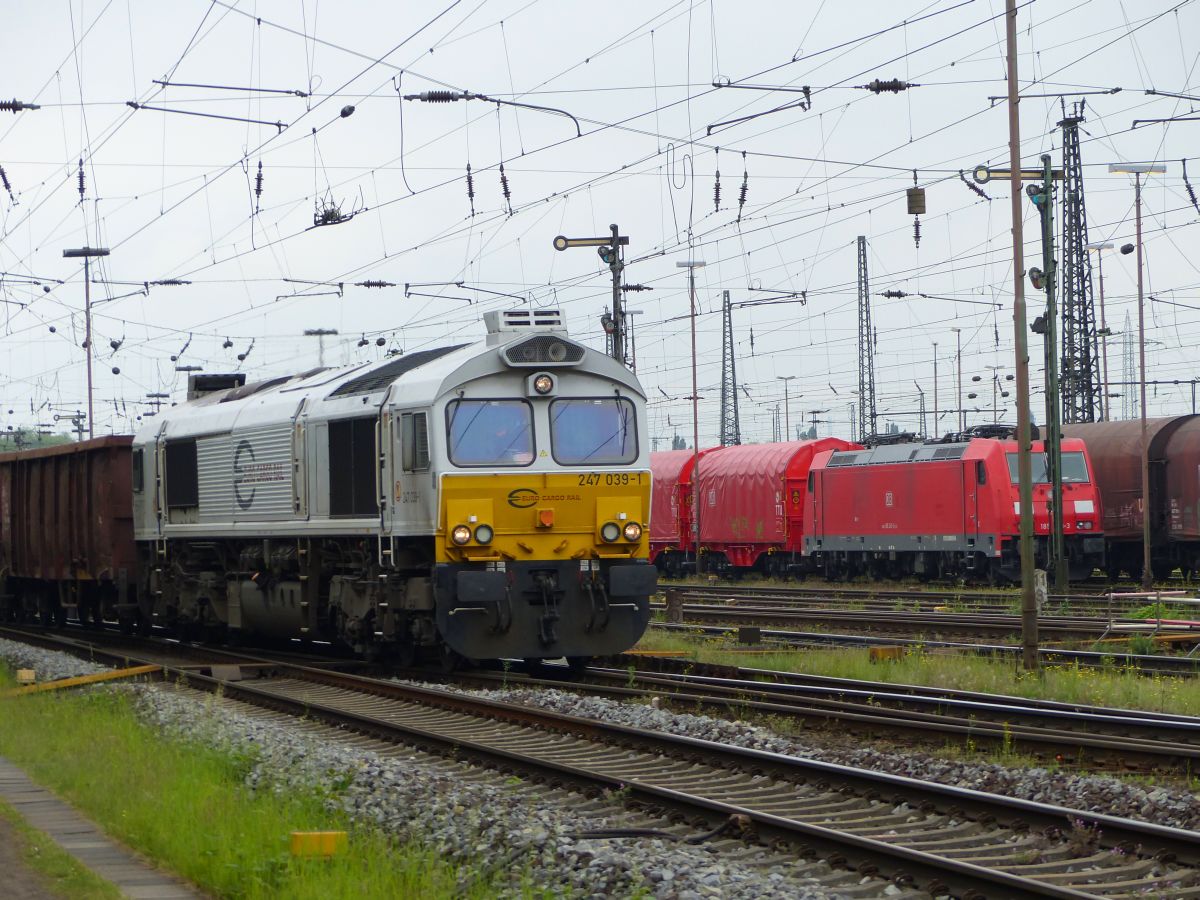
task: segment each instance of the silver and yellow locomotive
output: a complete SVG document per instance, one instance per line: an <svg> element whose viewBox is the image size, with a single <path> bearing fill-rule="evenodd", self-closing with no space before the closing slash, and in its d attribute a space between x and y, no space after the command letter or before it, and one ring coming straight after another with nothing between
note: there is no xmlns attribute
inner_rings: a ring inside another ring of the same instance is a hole
<svg viewBox="0 0 1200 900"><path fill-rule="evenodd" d="M579 659L627 650L646 629L656 570L647 563L650 487L644 394L636 378L619 363L568 338L556 310L489 312L485 341L410 353L353 368L317 370L291 377L213 390L163 413L135 436L133 450L134 521L141 573L138 595L143 617L187 632L200 629L341 641L368 655L385 650L406 661L420 652L437 652L447 661L502 657Z"/></svg>

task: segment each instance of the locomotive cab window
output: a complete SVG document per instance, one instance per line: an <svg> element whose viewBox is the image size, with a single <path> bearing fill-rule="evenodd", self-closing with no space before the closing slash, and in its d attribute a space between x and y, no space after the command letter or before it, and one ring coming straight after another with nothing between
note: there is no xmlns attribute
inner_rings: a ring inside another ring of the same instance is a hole
<svg viewBox="0 0 1200 900"><path fill-rule="evenodd" d="M379 512L376 481L375 416L330 422L328 431L329 439L329 471L330 515L335 516L374 516Z"/></svg>
<svg viewBox="0 0 1200 900"><path fill-rule="evenodd" d="M143 491L144 479L144 450L141 448L135 448L132 453L132 470L131 474L132 490L136 493L140 493Z"/></svg>
<svg viewBox="0 0 1200 900"><path fill-rule="evenodd" d="M181 441L168 441L165 448L165 481L166 505L168 509L196 507L198 503L198 482L197 449L195 440L183 440Z"/></svg>
<svg viewBox="0 0 1200 900"><path fill-rule="evenodd" d="M987 481L987 475L985 462L982 460L976 460L976 481L978 485L986 485Z"/></svg>
<svg viewBox="0 0 1200 900"><path fill-rule="evenodd" d="M451 401L447 408L447 423L449 458L454 465L462 467L493 466L527 466L533 462L535 454L532 420L532 406L525 400L462 400Z"/></svg>
<svg viewBox="0 0 1200 900"><path fill-rule="evenodd" d="M430 463L427 418L427 413L404 413L401 417L401 453L403 470L408 472L427 471Z"/></svg>
<svg viewBox="0 0 1200 900"><path fill-rule="evenodd" d="M1086 461L1082 451L1062 452L1062 480L1064 484L1090 482ZM1035 453L1031 455L1032 469L1032 480L1034 484L1044 484L1050 481L1045 453ZM1018 453L1007 453L1007 459L1011 483L1015 485L1019 484L1018 463Z"/></svg>
<svg viewBox="0 0 1200 900"><path fill-rule="evenodd" d="M555 461L562 465L617 465L634 463L638 455L635 412L633 404L626 398L581 398L559 399L551 402L550 415L552 450Z"/></svg>

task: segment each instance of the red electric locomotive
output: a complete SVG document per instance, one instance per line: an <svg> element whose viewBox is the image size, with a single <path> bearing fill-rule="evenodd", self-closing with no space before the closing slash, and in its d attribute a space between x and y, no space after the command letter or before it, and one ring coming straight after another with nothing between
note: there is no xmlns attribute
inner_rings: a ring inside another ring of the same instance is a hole
<svg viewBox="0 0 1200 900"><path fill-rule="evenodd" d="M991 581L1019 579L1019 491L1017 481L1017 445L1015 441L979 438L961 442L882 445L869 450L823 452L814 459L809 475L808 500L804 509L804 554L814 569L832 577L969 577ZM1084 579L1105 562L1101 503L1085 444L1076 438L1062 440L1065 541L1071 579ZM1050 523L1048 500L1050 495L1043 444L1033 443L1035 549L1038 566L1045 567Z"/></svg>

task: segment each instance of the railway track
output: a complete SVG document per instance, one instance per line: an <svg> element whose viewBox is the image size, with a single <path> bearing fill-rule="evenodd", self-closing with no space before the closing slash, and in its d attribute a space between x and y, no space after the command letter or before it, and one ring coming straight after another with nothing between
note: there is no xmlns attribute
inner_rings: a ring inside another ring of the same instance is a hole
<svg viewBox="0 0 1200 900"><path fill-rule="evenodd" d="M1017 589L999 590L929 588L913 589L880 585L869 587L850 587L834 584L806 585L750 585L740 582L704 585L674 582L662 579L659 590L676 592L681 598L701 601L716 598L767 604L806 606L818 605L883 611L926 612L940 608L957 609L962 608L977 612L1001 612L1014 610L1021 601ZM1072 614L1107 614L1110 608L1107 592L1111 586L1105 585L1104 591L1080 590L1065 594L1048 594L1044 612L1052 615L1059 609ZM1116 597L1110 607L1114 613L1130 612L1151 603L1153 599ZM1161 601L1169 607L1171 596L1164 596ZM1136 592L1141 588L1129 587L1127 591ZM1112 587L1118 594L1126 589ZM1185 588L1182 583L1172 590Z"/></svg>
<svg viewBox="0 0 1200 900"><path fill-rule="evenodd" d="M224 694L228 698L316 720L374 737L472 760L506 773L516 773L587 791L619 792L634 804L716 827L735 821L751 829L759 840L786 841L822 858L847 861L865 874L880 874L906 887L917 886L933 895L1030 897L1200 896L1200 834L884 774L571 717L455 693L280 662L268 669L254 668L255 678L220 678L183 668L165 672L172 683ZM93 657L108 652L93 646Z"/></svg>
<svg viewBox="0 0 1200 900"><path fill-rule="evenodd" d="M660 670L648 671L645 657L613 658L611 667L594 666L577 675L558 677L482 671L456 673L452 683L489 688L551 688L638 702L656 696L671 709L702 710L739 719L760 716L791 721L808 728L827 728L871 738L914 739L943 748L948 742L1018 753L1047 764L1117 772L1151 772L1169 775L1200 769L1200 720L1195 717L1033 700L1018 697L812 676L774 671L698 665L672 660L654 660Z"/></svg>
<svg viewBox="0 0 1200 900"><path fill-rule="evenodd" d="M791 626L798 624L819 624L867 633L940 636L947 635L992 638L1019 635L1021 631L1021 617L1012 615L950 612L907 612L766 606L691 604L686 603L681 607L684 620L699 623L726 623L734 625L754 625ZM1093 641L1105 634L1111 624L1107 618L1076 616L1040 616L1039 621L1039 637L1054 641ZM1143 624L1138 620L1118 620L1118 624L1133 626ZM1200 623L1195 627L1196 639L1200 642Z"/></svg>
<svg viewBox="0 0 1200 900"><path fill-rule="evenodd" d="M1022 648L1016 645L839 633L761 629L760 636L766 648L788 649L842 647L898 646L921 650L951 650L991 656L1013 656L1022 654ZM1041 647L1038 652L1042 663L1050 665L1075 665L1100 668L1113 666L1132 669L1146 676L1194 677L1200 673L1200 657L1137 654L1125 651L1088 651ZM687 635L724 636L730 632L728 626L676 624L651 621L650 628Z"/></svg>

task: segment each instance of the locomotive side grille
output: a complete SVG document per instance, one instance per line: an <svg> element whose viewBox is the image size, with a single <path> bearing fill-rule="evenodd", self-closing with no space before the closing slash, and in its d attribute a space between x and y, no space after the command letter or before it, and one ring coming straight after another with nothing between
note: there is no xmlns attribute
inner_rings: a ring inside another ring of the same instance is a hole
<svg viewBox="0 0 1200 900"><path fill-rule="evenodd" d="M541 334L527 339L506 348L503 352L505 360L510 366L577 365L582 361L585 353L584 348L555 335Z"/></svg>
<svg viewBox="0 0 1200 900"><path fill-rule="evenodd" d="M831 458L828 464L829 467L849 466L855 464L861 454L857 453L835 453Z"/></svg>

